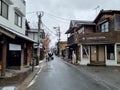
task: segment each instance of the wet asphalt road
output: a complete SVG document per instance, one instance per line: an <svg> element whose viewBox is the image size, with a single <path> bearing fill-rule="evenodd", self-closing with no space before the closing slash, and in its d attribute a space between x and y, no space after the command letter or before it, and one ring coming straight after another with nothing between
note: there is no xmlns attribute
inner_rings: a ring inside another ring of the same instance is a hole
<svg viewBox="0 0 120 90"><path fill-rule="evenodd" d="M41 71L38 75L32 82L31 86L28 86L30 87L26 90L110 90L110 89L106 87L102 84L89 77L89 76L84 74L80 71L68 64L66 64L66 63L55 56L54 59L55 60L50 61L45 63L44 66Z"/></svg>

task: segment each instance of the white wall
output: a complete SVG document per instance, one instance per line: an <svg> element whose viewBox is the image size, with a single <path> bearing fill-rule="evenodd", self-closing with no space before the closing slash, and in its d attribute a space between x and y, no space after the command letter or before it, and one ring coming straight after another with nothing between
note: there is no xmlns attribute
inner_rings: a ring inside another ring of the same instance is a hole
<svg viewBox="0 0 120 90"><path fill-rule="evenodd" d="M23 33L21 34L25 34L25 17L22 18L22 28L14 24L15 12L15 11L14 7L18 7L21 12L25 15L26 13L26 5L21 1L23 0L11 0L13 3L13 5L9 5L8 14L8 19L3 18L5 17L0 16L0 24L4 25L17 31L18 32Z"/></svg>
<svg viewBox="0 0 120 90"><path fill-rule="evenodd" d="M81 65L85 65L90 64L90 60L88 59L82 58L81 61L79 61L77 62Z"/></svg>
<svg viewBox="0 0 120 90"><path fill-rule="evenodd" d="M32 39L33 39L33 33L28 33L28 37Z"/></svg>
<svg viewBox="0 0 120 90"><path fill-rule="evenodd" d="M36 42L38 41L38 33L34 33L30 32L28 33L28 37L32 39Z"/></svg>
<svg viewBox="0 0 120 90"><path fill-rule="evenodd" d="M117 66L117 62L114 60L106 60L106 65L109 66Z"/></svg>
<svg viewBox="0 0 120 90"><path fill-rule="evenodd" d="M38 41L38 33L34 33L35 37L34 35L34 39L37 43Z"/></svg>

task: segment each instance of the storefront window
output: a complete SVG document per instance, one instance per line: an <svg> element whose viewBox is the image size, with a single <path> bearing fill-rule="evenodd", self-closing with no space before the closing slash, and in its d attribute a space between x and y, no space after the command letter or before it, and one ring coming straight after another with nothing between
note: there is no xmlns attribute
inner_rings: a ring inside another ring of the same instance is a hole
<svg viewBox="0 0 120 90"><path fill-rule="evenodd" d="M110 60L115 60L114 49L114 45L107 45L107 59Z"/></svg>
<svg viewBox="0 0 120 90"><path fill-rule="evenodd" d="M83 46L83 58L88 58L89 56L89 51L88 46Z"/></svg>

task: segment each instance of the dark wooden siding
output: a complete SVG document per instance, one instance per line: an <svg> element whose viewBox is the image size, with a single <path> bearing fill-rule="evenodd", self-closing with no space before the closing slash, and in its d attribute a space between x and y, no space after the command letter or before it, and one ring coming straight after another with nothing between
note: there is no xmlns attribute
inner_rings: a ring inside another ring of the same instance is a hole
<svg viewBox="0 0 120 90"><path fill-rule="evenodd" d="M83 34L79 36L79 42L82 43L99 43L97 44L101 43L99 44L103 43L101 44L106 43L118 43L116 42L120 43L120 32L118 31L115 31L111 32L106 32L98 33L100 32L96 33Z"/></svg>
<svg viewBox="0 0 120 90"><path fill-rule="evenodd" d="M114 15L113 14L111 15L104 15L100 18L96 24L96 32L101 32L100 29L100 25L104 20L105 22L105 20L109 22L109 29L110 33L112 31L114 31Z"/></svg>
<svg viewBox="0 0 120 90"><path fill-rule="evenodd" d="M87 26L83 27L85 28L85 33L91 33L95 32L95 26Z"/></svg>

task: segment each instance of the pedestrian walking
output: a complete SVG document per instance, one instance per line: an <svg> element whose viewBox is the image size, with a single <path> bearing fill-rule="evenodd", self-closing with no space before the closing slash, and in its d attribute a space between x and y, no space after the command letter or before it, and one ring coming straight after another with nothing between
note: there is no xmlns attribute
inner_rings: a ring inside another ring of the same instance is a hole
<svg viewBox="0 0 120 90"><path fill-rule="evenodd" d="M48 54L49 60L53 60L54 59L53 54L54 53L50 52Z"/></svg>

